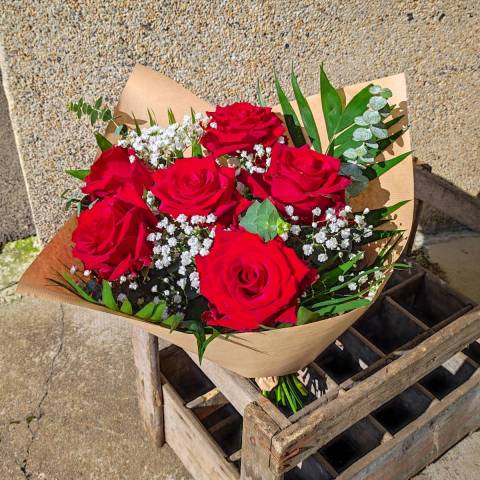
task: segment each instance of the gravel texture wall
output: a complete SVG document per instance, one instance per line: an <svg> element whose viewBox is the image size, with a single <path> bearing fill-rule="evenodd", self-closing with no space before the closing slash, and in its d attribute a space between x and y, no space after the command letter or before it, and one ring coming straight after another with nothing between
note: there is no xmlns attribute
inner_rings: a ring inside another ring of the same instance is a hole
<svg viewBox="0 0 480 480"><path fill-rule="evenodd" d="M476 120L479 92L479 10L472 1L323 1L215 1L104 1L42 0L35 2L9 0L0 6L1 22L2 66L11 103L12 115L19 143L19 149L28 184L35 224L42 240L47 240L63 222L61 192L76 184L61 173L64 169L89 165L95 150L91 129L66 112L66 103L82 95L92 98L101 93L114 104L135 62L142 63L170 76L209 101L221 103L238 99L254 100L256 77L265 82L269 99L273 101L273 68L285 82L292 60L307 94L317 92L319 63L323 62L334 84L344 85L406 71L409 86L411 127L416 156L434 165L433 169L472 194L477 194L480 182L479 145Z"/></svg>

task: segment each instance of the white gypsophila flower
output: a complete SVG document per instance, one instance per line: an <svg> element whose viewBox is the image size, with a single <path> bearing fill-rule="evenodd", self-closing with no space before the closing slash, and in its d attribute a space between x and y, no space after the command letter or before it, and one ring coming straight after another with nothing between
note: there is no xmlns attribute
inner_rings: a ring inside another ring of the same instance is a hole
<svg viewBox="0 0 480 480"><path fill-rule="evenodd" d="M122 284L126 282L127 280L126 276L122 275L123 276L120 276L119 280L120 284Z"/></svg>
<svg viewBox="0 0 480 480"><path fill-rule="evenodd" d="M185 266L181 265L178 269L178 273L183 276L186 275L186 270Z"/></svg>
<svg viewBox="0 0 480 480"><path fill-rule="evenodd" d="M317 207L312 210L312 214L315 216L320 216L322 211L321 210L319 207Z"/></svg>
<svg viewBox="0 0 480 480"><path fill-rule="evenodd" d="M350 241L347 239L345 239L341 241L341 245L340 243L342 249L348 249L350 246Z"/></svg>
<svg viewBox="0 0 480 480"><path fill-rule="evenodd" d="M328 239L325 243L326 248L333 250L337 248L338 246L338 242L336 238L335 237L331 237L333 238Z"/></svg>
<svg viewBox="0 0 480 480"><path fill-rule="evenodd" d="M186 285L187 280L185 279L187 278L181 278L177 281L177 285L181 287L180 288L184 289Z"/></svg>
<svg viewBox="0 0 480 480"><path fill-rule="evenodd" d="M343 239L348 239L350 236L351 230L348 228L341 230L340 234Z"/></svg>
<svg viewBox="0 0 480 480"><path fill-rule="evenodd" d="M318 226L318 222L312 222L311 226L314 228L317 228Z"/></svg>
<svg viewBox="0 0 480 480"><path fill-rule="evenodd" d="M278 143L283 144L285 143L285 138L282 136L281 135L278 139Z"/></svg>
<svg viewBox="0 0 480 480"><path fill-rule="evenodd" d="M358 278L358 284L361 285L365 284L368 280L368 276L364 275Z"/></svg>
<svg viewBox="0 0 480 480"><path fill-rule="evenodd" d="M178 304L182 302L182 296L177 293L177 294L174 295L173 299L174 303Z"/></svg>
<svg viewBox="0 0 480 480"><path fill-rule="evenodd" d="M134 290L136 290L138 287L138 283L136 282L130 282L129 285L129 289Z"/></svg>
<svg viewBox="0 0 480 480"><path fill-rule="evenodd" d="M294 235L299 235L301 232L301 227L298 225L292 225L290 228L290 232Z"/></svg>
<svg viewBox="0 0 480 480"><path fill-rule="evenodd" d="M302 246L303 252L306 256L308 256L312 255L313 251L313 245L309 244L306 244Z"/></svg>
<svg viewBox="0 0 480 480"><path fill-rule="evenodd" d="M136 159L135 155L129 155L129 157L128 158L130 163L132 164L134 163Z"/></svg>
<svg viewBox="0 0 480 480"><path fill-rule="evenodd" d="M383 280L385 276L383 272L379 270L377 270L374 272L374 276L375 280L379 281Z"/></svg>
<svg viewBox="0 0 480 480"><path fill-rule="evenodd" d="M157 296L156 295L153 299L153 303L156 305L158 305L160 302L160 298Z"/></svg>
<svg viewBox="0 0 480 480"><path fill-rule="evenodd" d="M118 302L122 303L127 299L127 295L123 293L119 293L121 294L118 294L117 299Z"/></svg>
<svg viewBox="0 0 480 480"><path fill-rule="evenodd" d="M149 234L148 234L146 238L148 240L146 241L154 242L156 239L156 235L155 233L151 233Z"/></svg>
<svg viewBox="0 0 480 480"><path fill-rule="evenodd" d="M70 274L73 275L76 273L77 269L77 267L73 265L70 268Z"/></svg>
<svg viewBox="0 0 480 480"><path fill-rule="evenodd" d="M180 223L185 223L188 219L188 218L185 214L181 214L177 216L176 221Z"/></svg>
<svg viewBox="0 0 480 480"><path fill-rule="evenodd" d="M279 235L282 240L286 242L288 239L289 238L288 233L283 233Z"/></svg>
<svg viewBox="0 0 480 480"><path fill-rule="evenodd" d="M319 262L321 262L322 263L327 261L328 259L328 255L324 253L320 254L319 254L317 258Z"/></svg>
<svg viewBox="0 0 480 480"><path fill-rule="evenodd" d="M157 285L153 285L151 288L151 292L154 293L156 293L158 291L158 287Z"/></svg>
<svg viewBox="0 0 480 480"><path fill-rule="evenodd" d="M338 277L338 281L343 282L344 282L344 277L345 276L341 275L339 276Z"/></svg>
<svg viewBox="0 0 480 480"><path fill-rule="evenodd" d="M84 270L83 273L83 275L87 277L91 275L91 271L89 270Z"/></svg>
<svg viewBox="0 0 480 480"><path fill-rule="evenodd" d="M294 213L294 207L292 205L288 205L286 206L285 207L285 212L286 212L288 216L292 217Z"/></svg>
<svg viewBox="0 0 480 480"><path fill-rule="evenodd" d="M348 286L349 290L354 291L357 289L357 284L355 282L352 282L348 283Z"/></svg>
<svg viewBox="0 0 480 480"><path fill-rule="evenodd" d="M215 215L212 213L211 213L207 215L206 219L206 223L210 224L215 222L217 219L216 215Z"/></svg>
<svg viewBox="0 0 480 480"><path fill-rule="evenodd" d="M205 249L210 249L213 243L213 240L209 238L207 238L203 240L202 244Z"/></svg>
<svg viewBox="0 0 480 480"><path fill-rule="evenodd" d="M317 243L322 244L327 240L327 236L325 232L325 231L322 230L315 234L314 238Z"/></svg>

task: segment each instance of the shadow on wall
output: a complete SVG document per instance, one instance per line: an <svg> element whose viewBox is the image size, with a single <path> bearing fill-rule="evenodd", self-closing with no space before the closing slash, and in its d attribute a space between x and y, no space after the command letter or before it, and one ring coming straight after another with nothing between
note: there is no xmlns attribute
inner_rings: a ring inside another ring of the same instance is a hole
<svg viewBox="0 0 480 480"><path fill-rule="evenodd" d="M24 180L9 115L8 105L3 86L3 82L1 82L0 95L0 173L0 250L6 242L30 236L35 234L30 207Z"/></svg>

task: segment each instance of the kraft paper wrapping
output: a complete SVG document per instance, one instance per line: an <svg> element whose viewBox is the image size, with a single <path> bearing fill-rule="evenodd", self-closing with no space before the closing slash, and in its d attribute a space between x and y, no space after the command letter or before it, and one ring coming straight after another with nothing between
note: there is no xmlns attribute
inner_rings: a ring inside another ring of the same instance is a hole
<svg viewBox="0 0 480 480"><path fill-rule="evenodd" d="M212 361L245 377L261 377L281 375L296 372L312 361L359 318L367 309L362 308L351 312L302 326L261 332L240 333L215 339L206 349L205 357ZM18 288L19 293L100 311L125 319L135 326L193 353L197 352L196 340L193 335L176 331L170 333L168 328L119 313L83 300L72 292L55 284L52 279L65 283L60 274L79 262L71 256L71 234L77 222L73 216L44 249L21 278ZM172 80L148 68L138 65L134 69L119 100L115 113L123 115L122 121L132 124L131 113L144 122L147 117L147 108L153 109L160 124L167 125L167 109L171 107L177 119L189 114L191 106L195 111L208 111L212 106ZM410 157L371 183L367 191L355 198L352 206L356 209L362 209L367 206L372 209L414 198L412 161ZM347 100L370 82L392 89L391 102L399 106L404 117L400 124L406 125L406 84L404 75L401 74L347 87L342 90ZM405 235L396 252L393 261L397 259L406 243L411 227L413 215L413 200L397 211L393 223L397 228L405 230ZM328 144L322 114L319 94L308 98L320 130L323 146ZM408 130L384 155L385 160L410 150L410 138ZM374 258L375 250L373 246L366 250L367 257ZM112 138L112 127L106 131Z"/></svg>

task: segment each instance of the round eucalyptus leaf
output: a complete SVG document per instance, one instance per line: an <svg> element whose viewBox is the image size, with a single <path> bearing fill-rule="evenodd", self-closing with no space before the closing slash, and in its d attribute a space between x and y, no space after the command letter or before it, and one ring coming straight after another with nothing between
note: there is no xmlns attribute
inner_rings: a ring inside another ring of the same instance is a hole
<svg viewBox="0 0 480 480"><path fill-rule="evenodd" d="M343 154L343 156L349 159L356 159L358 155L356 149L352 148L348 148Z"/></svg>
<svg viewBox="0 0 480 480"><path fill-rule="evenodd" d="M358 141L366 141L371 139L372 137L372 133L370 129L364 128L357 128L353 133L353 140Z"/></svg>
<svg viewBox="0 0 480 480"><path fill-rule="evenodd" d="M384 128L380 128L373 126L371 126L370 129L373 134L374 135L378 138L380 139L384 139L388 137L388 131Z"/></svg>
<svg viewBox="0 0 480 480"><path fill-rule="evenodd" d="M380 114L376 111L367 111L363 114L363 118L368 125L373 125L379 122L380 122L381 118Z"/></svg>
<svg viewBox="0 0 480 480"><path fill-rule="evenodd" d="M369 125L362 116L357 116L356 118L355 116L354 123L357 125L365 127Z"/></svg>
<svg viewBox="0 0 480 480"><path fill-rule="evenodd" d="M387 105L387 100L384 98L380 96L375 96L370 99L368 106L373 110L377 110L376 111L380 110Z"/></svg>

